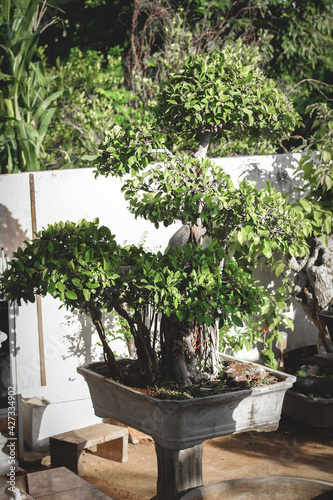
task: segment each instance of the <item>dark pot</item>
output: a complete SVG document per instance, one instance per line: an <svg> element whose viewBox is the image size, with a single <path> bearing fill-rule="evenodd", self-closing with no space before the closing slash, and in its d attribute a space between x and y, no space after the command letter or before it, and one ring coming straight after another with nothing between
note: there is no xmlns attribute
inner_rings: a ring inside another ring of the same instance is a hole
<svg viewBox="0 0 333 500"><path fill-rule="evenodd" d="M292 390L306 396L311 395L314 397L329 398L333 398L333 378L329 377L301 376L297 376L297 379L293 386ZM285 365L286 372L296 373L304 364L317 364L315 357L317 353L317 349L315 345L306 346L287 352L284 357Z"/></svg>
<svg viewBox="0 0 333 500"><path fill-rule="evenodd" d="M315 427L329 427L333 425L333 379L329 378L323 378L317 379L314 377L297 377L297 381L294 384L293 388L288 390L286 393L283 405L283 412L287 415L308 425ZM306 346L290 351L285 354L285 370L295 374L303 364L316 360L315 356L317 352L316 344L311 346ZM327 395L332 393L332 398L322 397L319 394ZM314 397L308 397L311 393Z"/></svg>

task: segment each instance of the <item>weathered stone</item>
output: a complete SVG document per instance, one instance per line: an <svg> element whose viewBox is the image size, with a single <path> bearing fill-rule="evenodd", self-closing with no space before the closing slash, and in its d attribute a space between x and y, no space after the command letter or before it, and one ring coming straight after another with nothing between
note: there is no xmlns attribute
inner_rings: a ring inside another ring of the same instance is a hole
<svg viewBox="0 0 333 500"><path fill-rule="evenodd" d="M186 492L203 484L202 475L202 463L203 445L198 445L188 449L180 450L170 450L162 447L156 443L155 447L157 456L158 468L157 495L159 500L175 500L181 498Z"/></svg>

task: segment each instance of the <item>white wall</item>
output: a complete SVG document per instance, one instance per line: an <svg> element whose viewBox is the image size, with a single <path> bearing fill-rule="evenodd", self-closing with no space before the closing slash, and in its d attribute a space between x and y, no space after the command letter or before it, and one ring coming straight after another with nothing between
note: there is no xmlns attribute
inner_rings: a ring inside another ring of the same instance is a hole
<svg viewBox="0 0 333 500"><path fill-rule="evenodd" d="M59 303L50 296L42 299L42 322L46 371L46 386L41 386L40 376L37 315L35 303L21 306L11 322L16 338L17 351L16 360L18 391L25 397L43 397L52 402L45 411L41 438L72 428L76 428L96 422L86 385L76 371L77 366L94 358L99 359L102 353L101 348L90 348L95 340L88 321L59 308ZM120 180L111 178L94 178L93 169L84 169L34 173L37 219L37 230L57 221L64 220L77 221L82 218L89 220L99 217L101 224L107 225L116 236L118 243L137 243L148 230L147 247L166 247L175 227L155 229L153 225L143 220L137 220L128 212L126 203L120 190ZM29 173L0 175L0 246L4 248L8 257L24 240L32 238ZM260 157L243 157L215 160L227 170L235 182L245 177L257 181L260 188L266 178L281 191L290 191L298 182L293 177L298 158L290 155L277 155ZM291 315L296 318L295 331L289 335L289 348L316 342L316 330L305 318L297 304ZM80 405L71 404L77 400L81 401ZM117 344L116 351L121 348ZM79 411L73 412L77 406Z"/></svg>

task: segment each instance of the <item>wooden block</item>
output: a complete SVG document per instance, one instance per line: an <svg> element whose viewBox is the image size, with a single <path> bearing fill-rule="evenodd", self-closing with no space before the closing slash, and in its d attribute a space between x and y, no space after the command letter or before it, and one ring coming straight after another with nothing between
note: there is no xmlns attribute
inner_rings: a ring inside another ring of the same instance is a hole
<svg viewBox="0 0 333 500"><path fill-rule="evenodd" d="M120 422L110 418L104 418L103 421L105 423L114 425L122 427L127 427L126 425Z"/></svg>
<svg viewBox="0 0 333 500"><path fill-rule="evenodd" d="M131 444L138 444L140 441L145 440L153 441L152 437L144 433L133 428L129 427L122 423L117 421L110 418L104 418L103 422L123 427L127 427L128 429L129 435L128 439Z"/></svg>
<svg viewBox="0 0 333 500"><path fill-rule="evenodd" d="M126 462L128 459L127 448L128 450L128 436L124 436L124 437L104 443L97 445L97 455L104 458L122 463Z"/></svg>
<svg viewBox="0 0 333 500"><path fill-rule="evenodd" d="M79 475L82 475L82 454L83 450L92 448L115 441L115 445L108 448L101 448L101 453L106 454L105 458L122 462L127 461L128 432L127 428L108 424L101 423L88 427L67 432L50 437L50 446L51 464L52 468L64 466Z"/></svg>
<svg viewBox="0 0 333 500"><path fill-rule="evenodd" d="M96 453L97 451L97 446L99 445L94 445L90 447L89 446L88 451L89 451L93 453Z"/></svg>
<svg viewBox="0 0 333 500"><path fill-rule="evenodd" d="M64 446L70 447L74 445L79 449L83 450L95 445L102 443L125 436L129 433L126 428L108 424L100 423L102 424L97 424L87 427L67 432L50 437L50 442L55 441L62 442Z"/></svg>
<svg viewBox="0 0 333 500"><path fill-rule="evenodd" d="M50 441L51 468L55 468L60 467L65 467L73 472L78 475L82 475L83 471L83 465L82 456L83 450L80 450L75 447L73 449L65 448L61 445Z"/></svg>
<svg viewBox="0 0 333 500"><path fill-rule="evenodd" d="M128 428L129 432L129 442L132 444L137 444L141 441L146 441L144 440L153 441L153 438L150 436L142 432L132 428Z"/></svg>

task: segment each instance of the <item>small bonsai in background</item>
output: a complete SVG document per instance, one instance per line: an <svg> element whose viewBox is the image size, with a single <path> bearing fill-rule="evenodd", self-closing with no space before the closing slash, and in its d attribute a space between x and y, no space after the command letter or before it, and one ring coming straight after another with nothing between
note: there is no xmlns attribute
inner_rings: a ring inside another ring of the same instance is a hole
<svg viewBox="0 0 333 500"><path fill-rule="evenodd" d="M280 321L284 321L282 295L271 296L251 277L250 266L256 266L262 254L278 276L286 266L276 253L306 256L307 247L304 243L305 226L302 211L293 209L284 196L267 185L265 189L258 191L252 183L240 182L237 188L223 170L206 157L210 142L225 137L236 139L244 136L281 138L288 135L300 121L289 102L263 74L259 69L243 65L228 53L215 52L210 55L199 55L188 58L181 72L172 76L163 86L152 123L138 123L125 129L116 126L106 134L96 161L97 174L123 177L123 190L132 213L150 221L158 228L161 223L168 227L176 221L183 223L172 237L164 253L147 251L141 246L120 246L108 228L99 225L98 221L60 222L43 229L24 249L19 248L1 280L1 295L9 300L33 302L35 294L51 294L59 299L70 309L77 309L90 315L102 341L109 374L120 381L122 376L112 351L106 340L102 320L102 311L115 311L126 320L135 343L137 355L135 370L148 383L153 383L159 377L167 377L182 385L197 383L205 373L215 374L218 368L220 328L234 325L238 326L256 317L257 329L245 334L252 340L259 335L262 324L277 332ZM275 303L275 315L269 316L271 302Z"/></svg>

